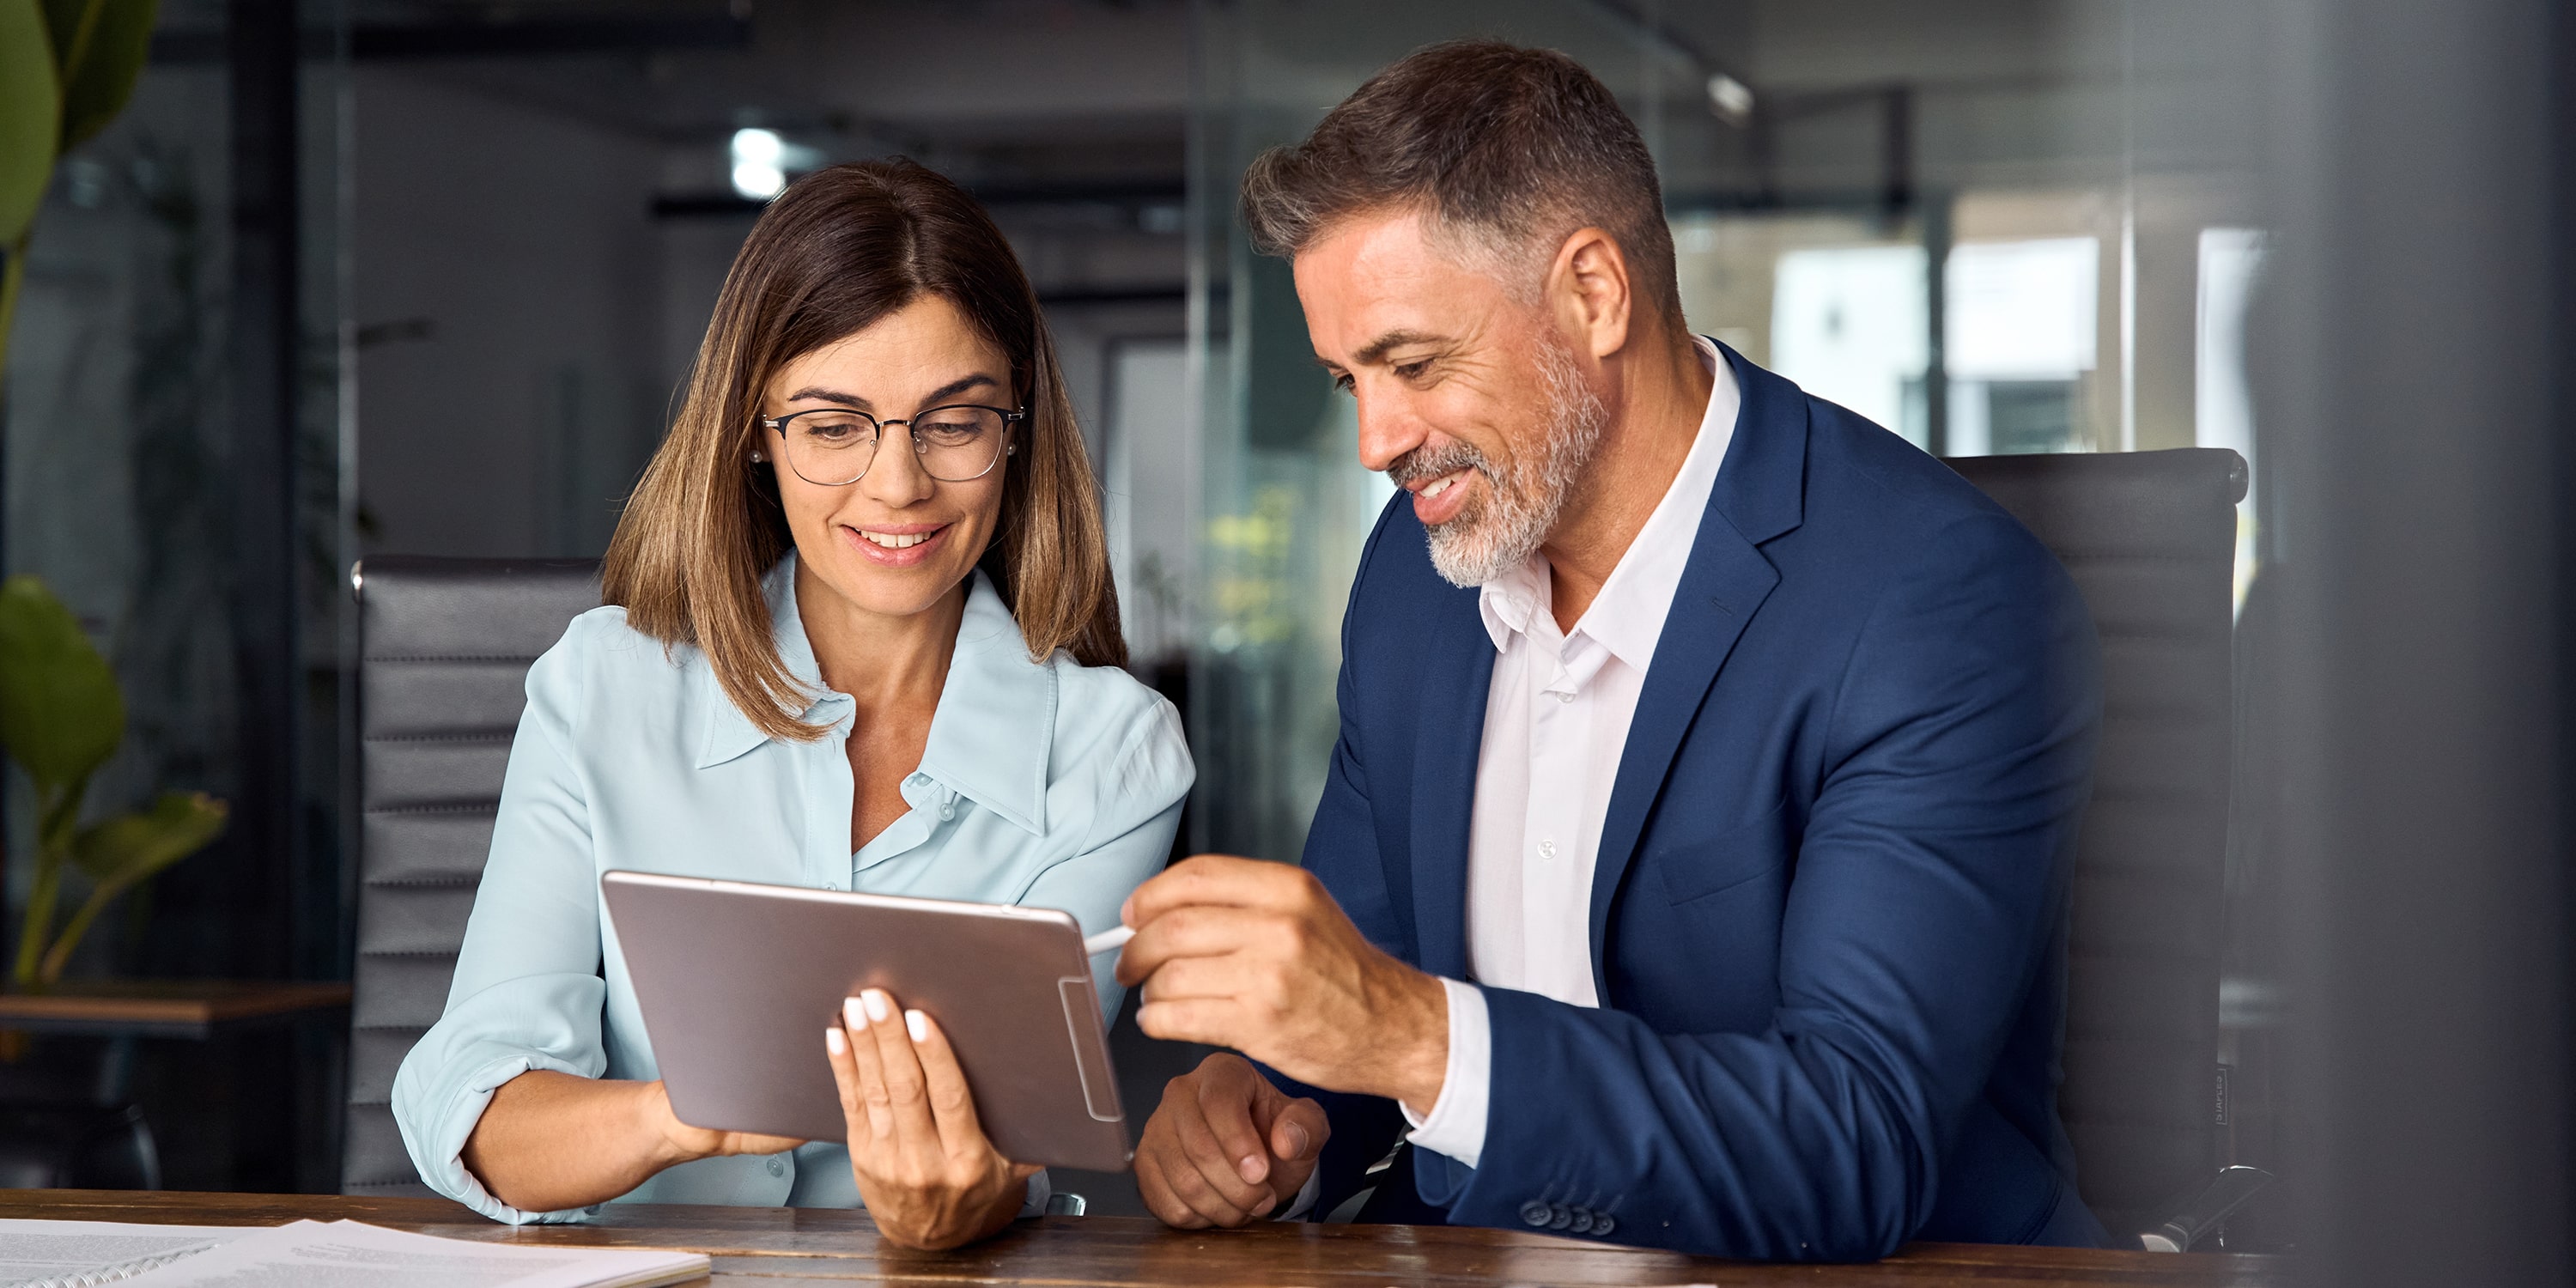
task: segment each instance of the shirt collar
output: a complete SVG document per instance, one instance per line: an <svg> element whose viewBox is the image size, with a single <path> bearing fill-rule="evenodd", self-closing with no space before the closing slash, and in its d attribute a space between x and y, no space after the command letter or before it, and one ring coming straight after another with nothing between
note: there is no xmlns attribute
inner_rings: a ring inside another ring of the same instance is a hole
<svg viewBox="0 0 2576 1288"><path fill-rule="evenodd" d="M1742 398L1729 364L1711 341L1694 335L1693 347L1712 376L1711 394L1695 439L1672 483L1568 638L1589 637L1638 672L1648 668L1733 434ZM1533 554L1525 564L1480 587L1479 607L1489 635L1499 652L1514 634L1528 634L1537 617L1549 610L1553 579L1543 556Z"/></svg>
<svg viewBox="0 0 2576 1288"><path fill-rule="evenodd" d="M1046 780L1057 694L1053 660L1032 661L1013 615L980 569L973 574L948 673L928 733L919 773L1035 835L1044 833ZM777 650L792 679L806 692L815 695L798 717L810 722L846 725L855 704L849 697L825 687L793 593L796 558L792 552L762 579ZM701 705L707 715L699 769L732 760L771 740L722 693L701 656Z"/></svg>

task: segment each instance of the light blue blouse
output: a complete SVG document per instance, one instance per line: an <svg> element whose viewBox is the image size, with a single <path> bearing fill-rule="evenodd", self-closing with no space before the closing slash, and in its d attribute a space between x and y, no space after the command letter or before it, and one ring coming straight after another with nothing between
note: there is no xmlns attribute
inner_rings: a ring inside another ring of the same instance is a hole
<svg viewBox="0 0 2576 1288"><path fill-rule="evenodd" d="M1124 897L1164 864L1194 772L1173 707L1120 669L1080 666L1064 653L1032 663L1013 617L981 573L976 573L919 768L900 789L911 809L853 855L848 848L854 782L844 750L854 702L825 688L797 611L792 554L764 580L779 650L788 668L817 698L803 718L831 726L827 737L803 744L768 739L724 696L704 655L630 630L621 607L585 612L531 669L491 846L443 1017L404 1059L391 1100L413 1162L431 1187L499 1221L576 1220L583 1212L526 1213L496 1200L462 1164L459 1153L497 1087L528 1069L641 1081L659 1076L620 950L600 905L599 875L616 869L1064 909L1091 934L1115 925ZM620 1200L767 1206L858 1206L845 1145L817 1141L782 1155L706 1159L666 1170ZM1113 1015L1122 996L1106 956L1096 966L1102 1004Z"/></svg>

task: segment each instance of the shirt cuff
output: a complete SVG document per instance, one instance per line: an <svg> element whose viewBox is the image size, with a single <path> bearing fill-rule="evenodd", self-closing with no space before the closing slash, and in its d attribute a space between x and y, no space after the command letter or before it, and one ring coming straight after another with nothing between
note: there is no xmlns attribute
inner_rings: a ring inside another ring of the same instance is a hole
<svg viewBox="0 0 2576 1288"><path fill-rule="evenodd" d="M1271 1219L1282 1221L1301 1220L1311 1212L1319 1197L1321 1181L1321 1170L1319 1166L1310 1175L1288 1207Z"/></svg>
<svg viewBox="0 0 2576 1288"><path fill-rule="evenodd" d="M1471 1169L1477 1166L1487 1129L1491 1057L1489 1017L1481 991L1470 984L1442 977L1447 999L1447 1054L1442 1089L1428 1117L1417 1117L1410 1106L1397 1101L1412 1129L1409 1139L1416 1147L1444 1155Z"/></svg>

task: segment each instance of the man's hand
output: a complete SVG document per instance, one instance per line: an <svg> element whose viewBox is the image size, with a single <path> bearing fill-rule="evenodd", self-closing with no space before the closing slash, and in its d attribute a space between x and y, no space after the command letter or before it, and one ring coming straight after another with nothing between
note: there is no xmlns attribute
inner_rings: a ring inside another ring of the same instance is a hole
<svg viewBox="0 0 2576 1288"><path fill-rule="evenodd" d="M1195 1071L1173 1079L1141 1135L1133 1166L1143 1202L1163 1221L1175 1227L1239 1226L1280 1211L1294 1199L1312 1173L1330 1129L1323 1112L1313 1099L1290 1099L1242 1057L1222 1052L1210 1055Z"/></svg>
<svg viewBox="0 0 2576 1288"><path fill-rule="evenodd" d="M1296 1079L1326 1089L1392 1097L1427 1116L1442 1090L1447 1054L1446 992L1438 979L1402 963L1368 943L1316 878L1298 866L1203 854L1179 863L1135 890L1122 912L1122 921L1139 929L1120 957L1117 978L1131 986L1142 983L1138 1024L1149 1036L1231 1047Z"/></svg>

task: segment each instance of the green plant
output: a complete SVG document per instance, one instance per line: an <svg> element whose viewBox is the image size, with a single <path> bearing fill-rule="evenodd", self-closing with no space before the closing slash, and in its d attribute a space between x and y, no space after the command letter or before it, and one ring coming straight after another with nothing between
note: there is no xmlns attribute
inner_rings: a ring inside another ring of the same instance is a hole
<svg viewBox="0 0 2576 1288"><path fill-rule="evenodd" d="M208 844L224 827L227 805L202 793L163 792L144 812L120 814L82 827L80 817L90 780L123 741L126 720L123 696L113 672L69 612L39 578L21 575L0 583L0 742L30 780L38 803L33 873L12 979L23 990L56 983L78 941L103 909L124 892ZM91 892L57 934L52 926L67 866L87 876Z"/></svg>
<svg viewBox="0 0 2576 1288"><path fill-rule="evenodd" d="M147 55L157 0L0 0L0 252L5 252L5 266L0 266L0 370L5 370L7 347L34 220L58 156L98 133L124 108Z"/></svg>

